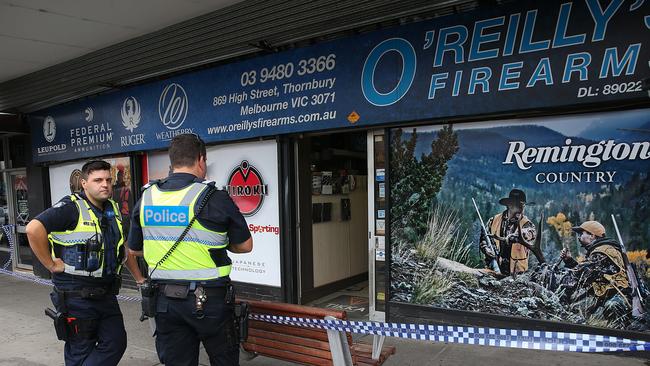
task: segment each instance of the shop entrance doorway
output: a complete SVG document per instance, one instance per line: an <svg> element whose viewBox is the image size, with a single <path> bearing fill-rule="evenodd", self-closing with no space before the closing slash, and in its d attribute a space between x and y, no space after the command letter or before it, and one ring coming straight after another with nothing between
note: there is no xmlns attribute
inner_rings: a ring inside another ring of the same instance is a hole
<svg viewBox="0 0 650 366"><path fill-rule="evenodd" d="M374 290L374 231L368 228L375 225L374 218L371 214L374 203L374 160L369 151L369 131L328 134L316 134L303 136L295 139L298 197L297 203L298 221L298 233L299 273L298 286L299 303L346 311L349 317L355 319L368 319L373 306Z"/></svg>

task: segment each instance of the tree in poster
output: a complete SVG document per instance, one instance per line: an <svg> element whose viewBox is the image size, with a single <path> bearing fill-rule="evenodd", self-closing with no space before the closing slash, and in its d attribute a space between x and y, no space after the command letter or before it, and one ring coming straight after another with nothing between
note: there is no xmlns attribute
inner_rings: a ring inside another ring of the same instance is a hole
<svg viewBox="0 0 650 366"><path fill-rule="evenodd" d="M396 243L415 243L427 232L428 216L431 211L436 194L440 191L447 169L447 163L459 149L457 137L450 124L439 130L436 137L431 143L431 151L427 154L422 154L418 160L415 155L415 150L417 139L417 131L414 129L409 139L403 142L403 132L398 129L391 136L392 155L391 166L391 200L402 204L392 206L391 213L392 236Z"/></svg>

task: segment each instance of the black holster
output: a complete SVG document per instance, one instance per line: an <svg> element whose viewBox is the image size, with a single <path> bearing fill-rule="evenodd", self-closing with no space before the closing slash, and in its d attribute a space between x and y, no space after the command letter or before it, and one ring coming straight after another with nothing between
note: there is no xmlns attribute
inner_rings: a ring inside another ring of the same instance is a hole
<svg viewBox="0 0 650 366"><path fill-rule="evenodd" d="M119 275L116 275L112 283L111 288L111 294L114 295L118 295L120 291L122 283L122 278L121 274L117 274Z"/></svg>
<svg viewBox="0 0 650 366"><path fill-rule="evenodd" d="M244 302L239 302L234 305L234 324L236 332L238 335L240 343L246 341L248 336L248 323L249 307L248 303Z"/></svg>
<svg viewBox="0 0 650 366"><path fill-rule="evenodd" d="M155 317L156 313L156 308L158 292L158 288L157 284L153 283L148 279L140 286L141 298L141 303L142 313L139 321L143 321L146 319Z"/></svg>
<svg viewBox="0 0 650 366"><path fill-rule="evenodd" d="M56 333L58 341L59 340L67 341L69 337L68 331L67 320L67 315L51 309L46 307L45 314L53 320L54 326Z"/></svg>

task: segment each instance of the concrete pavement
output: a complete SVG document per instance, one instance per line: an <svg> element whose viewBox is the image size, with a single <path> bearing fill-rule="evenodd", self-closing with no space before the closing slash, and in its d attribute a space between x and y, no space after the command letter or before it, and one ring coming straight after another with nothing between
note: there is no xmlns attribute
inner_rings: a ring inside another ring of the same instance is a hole
<svg viewBox="0 0 650 366"><path fill-rule="evenodd" d="M0 356L0 366L38 366L63 365L63 343L56 340L51 320L44 315L43 309L51 305L49 298L50 287L29 282L0 274ZM386 366L429 365L532 365L546 366L555 365L588 366L650 365L650 359L646 353L621 355L583 354L511 349L413 341L391 338L387 338L385 343L397 346L397 353L386 362ZM148 366L159 365L155 350L154 343L148 323L138 321L140 311L138 302L122 302L121 307L124 314L125 324L128 336L128 347L120 365L131 366L141 365ZM278 366L291 364L262 357L247 362L242 355L242 365L260 366L265 365ZM138 296L134 290L123 290L122 295ZM207 357L204 352L201 357L201 365L208 365ZM373 342L370 337L361 337L362 341Z"/></svg>

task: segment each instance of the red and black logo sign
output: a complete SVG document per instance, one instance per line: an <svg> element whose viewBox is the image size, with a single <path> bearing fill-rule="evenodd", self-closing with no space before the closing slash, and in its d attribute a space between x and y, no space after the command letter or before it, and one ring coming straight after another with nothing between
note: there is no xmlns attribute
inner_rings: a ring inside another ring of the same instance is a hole
<svg viewBox="0 0 650 366"><path fill-rule="evenodd" d="M227 186L225 188L229 194L244 216L252 216L261 208L264 198L268 193L268 185L264 184L262 176L255 167L249 164L245 159L240 165L234 168L229 177Z"/></svg>

